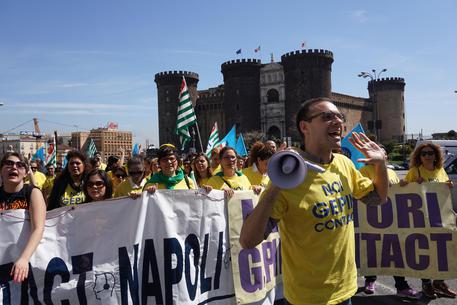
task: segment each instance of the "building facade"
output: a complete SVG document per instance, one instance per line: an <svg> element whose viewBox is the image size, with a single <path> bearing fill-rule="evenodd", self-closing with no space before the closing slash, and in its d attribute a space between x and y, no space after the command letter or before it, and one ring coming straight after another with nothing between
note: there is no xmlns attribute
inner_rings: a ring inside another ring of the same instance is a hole
<svg viewBox="0 0 457 305"><path fill-rule="evenodd" d="M104 128L91 129L90 132L72 132L72 148L86 152L91 139L93 140L98 152L100 152L105 160L111 155L120 156L122 151L123 149L127 158L131 157L133 142L132 132L128 131L120 131L116 129Z"/></svg>
<svg viewBox="0 0 457 305"><path fill-rule="evenodd" d="M262 131L268 138L279 139L290 138L296 142L301 140L295 125L296 114L302 102L310 98L329 97L349 119L343 126L345 134L360 122L367 133L375 134L378 127L379 142L402 141L405 135L404 78L382 78L368 83L368 98L356 97L331 91L331 70L334 59L332 51L315 49L290 52L281 56L281 62L272 62L264 65L257 59L239 59L225 62L221 66L224 82L219 87L197 91L198 75L193 72L173 71L157 73L155 77L158 92L159 126L160 144L170 142L175 144L180 143L174 135L180 82L185 77L194 103L201 137L205 146L212 127L216 121L219 127L219 133L222 138L233 125L237 125L237 132ZM377 112L374 116L375 104Z"/></svg>

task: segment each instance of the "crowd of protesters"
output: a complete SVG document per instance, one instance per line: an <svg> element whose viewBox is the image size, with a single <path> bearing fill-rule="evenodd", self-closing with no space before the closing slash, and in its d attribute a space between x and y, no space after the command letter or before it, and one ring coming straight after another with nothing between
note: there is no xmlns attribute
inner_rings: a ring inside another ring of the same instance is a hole
<svg viewBox="0 0 457 305"><path fill-rule="evenodd" d="M1 160L0 210L17 209L29 209L31 224L31 234L21 255L16 261L10 273L14 281L21 282L28 276L28 261L37 247L43 235L46 212L57 208L127 196L137 198L145 191L152 193L160 189L179 190L202 189L207 192L215 189L224 191L225 195L230 197L238 190L251 190L257 195L266 189L256 210L261 209L263 205L268 205L273 218L262 212L256 212L249 216L240 240L243 246L249 247L254 246L264 235L258 228L270 221L289 217L284 210L272 210L271 204L277 200L285 200L291 195L271 186L267 171L268 160L276 153L278 143L271 141L257 142L250 148L249 156L239 156L233 147L214 148L208 156L204 153L192 154L182 158L174 144L165 144L160 147L154 157L133 156L126 161L122 151L121 157L110 156L105 165L100 154L96 154L91 158L76 150L67 152L65 168L61 163L44 167L39 160L28 161L20 154L13 152L6 153ZM325 100L316 101L304 111L302 121L297 119L299 130L311 140L305 143L304 157L324 166L331 164L347 164L346 158L335 153L338 147L319 143L320 137L313 138L312 132L320 131L318 124L340 124L344 117ZM398 183L402 186L410 182L444 182L453 187L443 168L443 158L440 148L436 144L424 143L416 148L411 156L410 169L404 180L400 180L392 170L380 175L387 177L390 185ZM359 171L347 173L364 182L359 182L360 192L359 196L371 201L374 193L376 199L382 201L386 195L382 192L382 183L377 178L384 167L386 158L379 154L383 146L378 146L363 135L355 135L354 145L371 152L372 156L366 159L370 163ZM441 296L455 298L456 294L441 280L422 279L422 291L425 296L431 299ZM404 277L394 277L398 295L418 299L421 295L407 283ZM365 293L370 294L375 292L376 276L366 276ZM327 159L316 159L317 152L313 154L314 148L318 152L320 148L317 144L328 146L330 154ZM330 109L308 117L305 111L312 111L315 104L324 109ZM298 288L287 292L293 301L300 293ZM338 299L340 304L351 304L345 301L350 293ZM309 125L316 117L321 119L315 128ZM286 149L283 142L277 150ZM376 195L376 186L381 190L381 194Z"/></svg>

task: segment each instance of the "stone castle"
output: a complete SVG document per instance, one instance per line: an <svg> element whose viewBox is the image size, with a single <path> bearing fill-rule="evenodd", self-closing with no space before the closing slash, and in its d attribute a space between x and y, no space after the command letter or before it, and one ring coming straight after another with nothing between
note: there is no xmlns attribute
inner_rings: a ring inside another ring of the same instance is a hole
<svg viewBox="0 0 457 305"><path fill-rule="evenodd" d="M198 73L183 71L171 71L156 73L155 78L158 92L159 132L160 143L179 143L178 138L174 133L176 121L179 90L183 75L185 77L195 109L202 140L205 146L214 122L218 123L220 137L224 136L235 123L237 132L261 131L270 138L281 139L290 137L294 141L300 141L295 125L295 115L303 101L316 97L329 97L348 118L343 131L344 135L360 122L367 133L374 133L378 127L379 142L402 141L405 134L404 78L385 78L368 81L369 98L355 97L331 91L331 71L333 60L333 52L326 50L311 49L291 52L281 56L281 62L273 62L263 64L257 59L240 59L228 61L220 65L224 83L218 87L201 90L196 89L199 79ZM377 121L374 107L377 103Z"/></svg>

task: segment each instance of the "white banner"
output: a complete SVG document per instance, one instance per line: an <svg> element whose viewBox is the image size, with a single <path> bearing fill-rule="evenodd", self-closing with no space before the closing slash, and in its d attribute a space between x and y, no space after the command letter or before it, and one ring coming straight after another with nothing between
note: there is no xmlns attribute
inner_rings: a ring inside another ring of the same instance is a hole
<svg viewBox="0 0 457 305"><path fill-rule="evenodd" d="M145 195L137 200L127 198L77 206L73 208L63 208L49 212L47 216L44 238L30 261L31 270L28 280L21 284L13 283L9 274L13 263L24 247L30 232L29 222L23 220L28 214L23 210L1 212L0 220L0 304L64 304L168 304L235 304L230 258L227 244L225 204L222 191L212 192L210 197L191 191L160 191L153 195Z"/></svg>

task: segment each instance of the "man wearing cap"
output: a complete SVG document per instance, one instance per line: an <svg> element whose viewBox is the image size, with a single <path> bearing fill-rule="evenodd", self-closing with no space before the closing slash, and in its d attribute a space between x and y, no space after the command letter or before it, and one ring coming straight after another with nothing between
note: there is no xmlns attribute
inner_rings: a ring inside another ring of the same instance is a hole
<svg viewBox="0 0 457 305"><path fill-rule="evenodd" d="M332 150L340 149L344 117L330 99L319 98L305 101L299 110L296 118L297 128L303 140L303 151L299 152L307 161L317 164L323 168L324 172L309 171L304 181L292 189L281 189L270 182L253 212L248 216L243 225L240 238L241 245L245 248L252 248L261 242L275 224L279 222L281 242L284 288L284 295L288 304L301 305L342 304L347 305L351 304L351 297L357 292L357 274L355 262L355 245L353 219L353 198L361 198L366 204L380 204L385 202L387 198L388 183L384 152L363 134L353 133L351 143L367 157L359 161L374 165L376 174L374 181L362 176L349 159L340 154L333 154Z"/></svg>

